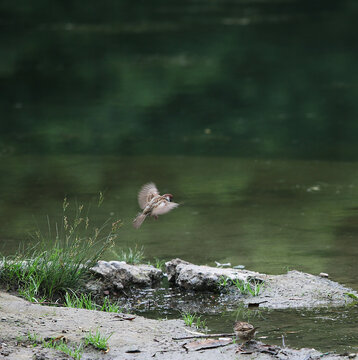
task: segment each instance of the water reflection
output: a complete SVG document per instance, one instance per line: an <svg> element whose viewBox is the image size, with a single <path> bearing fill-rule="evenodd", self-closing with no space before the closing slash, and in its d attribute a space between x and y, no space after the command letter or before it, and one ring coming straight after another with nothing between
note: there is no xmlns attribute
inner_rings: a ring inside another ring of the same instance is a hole
<svg viewBox="0 0 358 360"><path fill-rule="evenodd" d="M357 159L358 149L356 140L358 132L356 92L358 51L353 37L356 32L355 14L357 6L355 1L278 2L274 1L244 2L225 1L217 3L183 1L179 4L158 2L156 6L143 3L133 5L128 0L114 5L111 11L100 7L84 11L85 6L70 6L65 9L58 3L58 11L48 13L41 0L36 0L32 8L10 3L3 7L4 18L0 44L7 50L0 60L2 96L0 100L2 131L0 135L0 151L4 153L18 153L149 154L251 156L283 158Z"/></svg>

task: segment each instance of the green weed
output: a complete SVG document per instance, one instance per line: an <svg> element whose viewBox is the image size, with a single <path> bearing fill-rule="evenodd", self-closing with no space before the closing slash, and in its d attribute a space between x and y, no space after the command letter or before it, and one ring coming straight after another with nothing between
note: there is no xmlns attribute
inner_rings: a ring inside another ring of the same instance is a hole
<svg viewBox="0 0 358 360"><path fill-rule="evenodd" d="M347 305L352 306L358 305L358 296L354 295L356 294L350 293L346 293L343 295L345 295L353 300L352 302Z"/></svg>
<svg viewBox="0 0 358 360"><path fill-rule="evenodd" d="M108 349L108 342L109 338L113 335L113 333L108 336L104 336L100 334L99 329L97 329L95 334L90 331L85 338L85 342L86 346L91 345L97 349L105 351L109 350Z"/></svg>
<svg viewBox="0 0 358 360"><path fill-rule="evenodd" d="M111 303L108 297L105 297L103 301L103 303L99 310L107 312L119 313L124 311L122 307L121 308L118 304L112 303Z"/></svg>
<svg viewBox="0 0 358 360"><path fill-rule="evenodd" d="M31 333L29 332L27 336L27 339L31 342L33 346L37 346L38 344L42 342L42 338L37 334L35 333Z"/></svg>
<svg viewBox="0 0 358 360"><path fill-rule="evenodd" d="M166 270L165 265L166 260L157 258L154 258L154 264L152 265L158 269L163 271L164 272Z"/></svg>
<svg viewBox="0 0 358 360"><path fill-rule="evenodd" d="M230 286L232 285L232 281L229 277L221 276L219 280L219 285L221 288L225 288Z"/></svg>
<svg viewBox="0 0 358 360"><path fill-rule="evenodd" d="M222 276L221 276L219 280L218 286L220 291L226 291L229 287L234 286L239 290L242 295L246 295L250 294L253 296L258 296L263 288L264 284L262 281L245 281L237 279L232 279L228 277Z"/></svg>
<svg viewBox="0 0 358 360"><path fill-rule="evenodd" d="M43 341L42 346L46 348L51 348L62 352L70 356L74 359L76 360L80 360L82 358L83 350L83 344L81 343L74 348L71 347L67 344L61 339L56 341L55 340Z"/></svg>
<svg viewBox="0 0 358 360"><path fill-rule="evenodd" d="M182 315L182 317L186 325L192 327L190 326L194 326L198 329L206 329L206 320L202 320L200 315L189 313L191 312L183 312Z"/></svg>
<svg viewBox="0 0 358 360"><path fill-rule="evenodd" d="M77 206L72 211L66 198L63 203L63 212L62 223L59 227L56 222L53 231L48 218L48 233L44 236L40 231L36 231L34 236L37 242L34 246L20 248L15 256L3 257L0 267L0 283L17 291L28 300L35 302L51 301L56 297L63 296L68 289L77 290L91 277L90 268L95 265L105 251L112 247L116 238L121 224L117 221L112 223L108 220L100 227L93 226L91 229L88 214L83 215L83 205Z"/></svg>
<svg viewBox="0 0 358 360"><path fill-rule="evenodd" d="M83 309L92 310L97 310L107 312L112 312L116 313L124 311L119 305L111 302L108 297L104 297L102 305L98 305L92 298L91 294L82 294L78 296L76 293L72 293L66 292L64 299L64 306L67 307Z"/></svg>
<svg viewBox="0 0 358 360"><path fill-rule="evenodd" d="M65 343L64 339L61 338L57 339L43 340L38 334L34 333L28 333L27 339L31 342L33 347L34 346L40 345L46 348L51 348L62 352L65 353L70 356L74 359L76 360L80 360L82 356L83 350L83 344L81 343L74 348L70 347L69 345Z"/></svg>
<svg viewBox="0 0 358 360"><path fill-rule="evenodd" d="M134 249L130 248L126 250L121 250L120 253L115 252L117 251L112 250L113 253L116 257L118 261L124 261L128 264L138 264L142 262L144 258L144 251L142 246L139 250L136 245Z"/></svg>
<svg viewBox="0 0 358 360"><path fill-rule="evenodd" d="M98 306L93 300L91 294L82 294L78 297L75 293L71 293L67 292L66 293L64 297L65 301L64 306L72 308L77 308L91 310L95 310L99 307Z"/></svg>

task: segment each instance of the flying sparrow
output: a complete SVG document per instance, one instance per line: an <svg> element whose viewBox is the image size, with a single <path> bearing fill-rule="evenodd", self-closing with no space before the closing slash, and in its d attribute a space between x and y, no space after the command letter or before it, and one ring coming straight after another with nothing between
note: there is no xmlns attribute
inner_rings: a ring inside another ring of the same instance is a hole
<svg viewBox="0 0 358 360"><path fill-rule="evenodd" d="M254 326L246 322L244 322L238 321L234 323L234 331L236 335L236 337L243 341L244 341L244 343L248 342L253 338L258 327L254 327Z"/></svg>
<svg viewBox="0 0 358 360"><path fill-rule="evenodd" d="M179 204L172 202L173 195L169 194L160 195L154 183L150 183L143 185L138 195L138 202L141 209L143 209L142 213L139 213L132 223L135 228L139 228L147 216L152 216L157 219L158 215L162 215L179 206Z"/></svg>

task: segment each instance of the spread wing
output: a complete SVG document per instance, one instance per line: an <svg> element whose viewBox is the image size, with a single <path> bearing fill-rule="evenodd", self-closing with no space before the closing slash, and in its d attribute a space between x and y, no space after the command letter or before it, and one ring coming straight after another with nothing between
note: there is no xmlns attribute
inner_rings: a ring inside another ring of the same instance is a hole
<svg viewBox="0 0 358 360"><path fill-rule="evenodd" d="M179 203L169 202L165 200L164 200L153 209L151 214L155 216L164 214L179 206Z"/></svg>
<svg viewBox="0 0 358 360"><path fill-rule="evenodd" d="M138 202L141 209L144 209L147 204L154 196L159 195L159 193L154 183L148 183L144 185L143 185L138 195Z"/></svg>

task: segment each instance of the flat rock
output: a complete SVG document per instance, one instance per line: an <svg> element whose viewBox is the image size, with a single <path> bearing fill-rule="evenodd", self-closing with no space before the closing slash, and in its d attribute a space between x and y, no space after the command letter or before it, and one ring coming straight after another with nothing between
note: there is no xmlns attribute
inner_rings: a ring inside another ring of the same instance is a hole
<svg viewBox="0 0 358 360"><path fill-rule="evenodd" d="M91 270L94 274L98 275L101 281L93 282L88 284L89 289L93 288L96 286L110 288L121 290L130 287L150 287L159 282L163 276L162 271L150 265L140 264L142 265L132 265L119 261L99 261ZM101 282L102 280L103 286L102 286Z"/></svg>
<svg viewBox="0 0 358 360"><path fill-rule="evenodd" d="M243 295L237 290L231 289L227 296L227 300L230 302L240 301L246 304L257 304L261 307L279 309L306 307L333 306L342 306L353 301L345 294L350 293L357 295L355 291L329 279L297 271L291 271L286 274L278 275L273 275L261 274L253 271L225 268L225 269L206 266L195 265L179 259L174 259L166 263L169 281L182 288L197 291L218 291L222 278L238 279L245 282L263 282L262 289L258 296L247 295Z"/></svg>
<svg viewBox="0 0 358 360"><path fill-rule="evenodd" d="M353 301L344 294L349 293L353 293L357 295L355 291L331 280L310 274L293 270L281 275L266 275L265 284L261 293L257 297L243 300L247 303L251 302L253 298L254 302L268 301L260 305L264 307L280 309L291 308L330 306L342 306Z"/></svg>
<svg viewBox="0 0 358 360"><path fill-rule="evenodd" d="M263 281L265 276L259 273L251 271L231 268L218 268L202 265L201 266L190 263L177 258L165 263L169 281L183 288L198 291L217 291L221 278L230 278L231 280L250 281Z"/></svg>

